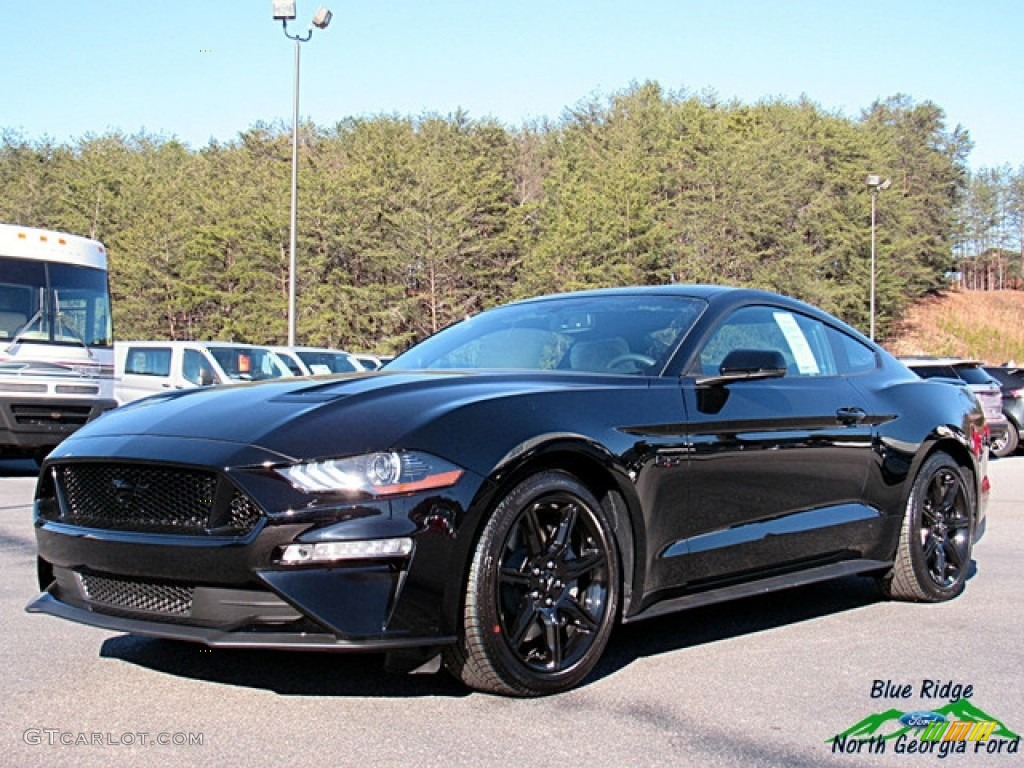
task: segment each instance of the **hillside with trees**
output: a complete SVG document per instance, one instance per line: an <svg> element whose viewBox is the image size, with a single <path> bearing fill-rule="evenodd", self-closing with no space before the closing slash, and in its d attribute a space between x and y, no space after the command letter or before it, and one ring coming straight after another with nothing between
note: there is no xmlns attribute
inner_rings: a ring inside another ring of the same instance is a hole
<svg viewBox="0 0 1024 768"><path fill-rule="evenodd" d="M996 365L1011 361L1024 365L1024 290L951 290L925 297L908 308L899 322L892 328L884 345L892 354L914 356L924 355L972 358Z"/></svg>
<svg viewBox="0 0 1024 768"><path fill-rule="evenodd" d="M825 111L810 101L725 102L710 94L669 93L651 81L568 108L559 119L514 128L462 114L347 118L332 126L302 125L300 155L298 342L391 353L455 320L502 301L538 293L609 285L678 282L726 283L771 288L814 302L864 330L869 320L870 198L864 177L877 172L893 182L877 199L878 328L883 337L910 303L950 284L986 275L984 288L1018 285L1021 205L1021 172L997 171L991 179L972 179L966 165L971 140L962 128L947 128L941 107L900 96L877 102L855 118ZM231 141L193 149L172 138L112 133L61 144L6 131L0 134L0 220L85 234L102 239L109 248L118 338L206 338L283 343L287 334L290 128L257 124Z"/></svg>

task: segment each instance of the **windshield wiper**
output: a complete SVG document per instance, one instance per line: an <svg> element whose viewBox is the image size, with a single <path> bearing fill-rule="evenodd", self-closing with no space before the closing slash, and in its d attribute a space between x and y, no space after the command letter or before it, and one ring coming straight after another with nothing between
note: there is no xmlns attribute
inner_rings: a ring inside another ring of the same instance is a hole
<svg viewBox="0 0 1024 768"><path fill-rule="evenodd" d="M39 292L38 310L32 316L28 321L15 331L13 338L4 351L8 353L13 353L21 339L31 328L36 322L41 320L44 310L44 288L40 287Z"/></svg>
<svg viewBox="0 0 1024 768"><path fill-rule="evenodd" d="M64 313L60 308L60 300L58 291L54 288L54 298L56 310L55 317L55 335L64 335L62 329L82 346L85 348L90 358L95 357L94 353L84 338L79 335L72 325L63 322Z"/></svg>

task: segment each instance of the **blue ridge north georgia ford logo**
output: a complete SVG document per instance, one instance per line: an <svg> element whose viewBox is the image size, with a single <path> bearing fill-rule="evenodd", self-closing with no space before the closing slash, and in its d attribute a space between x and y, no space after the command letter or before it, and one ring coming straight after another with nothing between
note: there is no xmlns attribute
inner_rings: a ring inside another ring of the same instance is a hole
<svg viewBox="0 0 1024 768"><path fill-rule="evenodd" d="M929 701L946 699L947 703L934 707L919 707L908 711L892 708L871 714L827 740L833 753L855 755L882 754L931 755L941 758L956 754L973 755L1019 755L1020 736L999 719L977 706L970 700L974 693L973 686L946 681L925 680L917 690L919 698ZM871 699L907 699L913 696L915 687L910 684L895 684L890 681L874 680L871 689Z"/></svg>

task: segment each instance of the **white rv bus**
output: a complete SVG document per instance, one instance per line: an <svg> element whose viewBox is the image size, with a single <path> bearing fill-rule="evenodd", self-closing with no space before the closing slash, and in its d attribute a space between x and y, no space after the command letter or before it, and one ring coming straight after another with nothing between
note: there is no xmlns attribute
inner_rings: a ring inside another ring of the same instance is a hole
<svg viewBox="0 0 1024 768"><path fill-rule="evenodd" d="M117 405L113 393L113 343L106 252L101 242L59 232L0 223L0 456L30 456L40 459L75 429Z"/></svg>

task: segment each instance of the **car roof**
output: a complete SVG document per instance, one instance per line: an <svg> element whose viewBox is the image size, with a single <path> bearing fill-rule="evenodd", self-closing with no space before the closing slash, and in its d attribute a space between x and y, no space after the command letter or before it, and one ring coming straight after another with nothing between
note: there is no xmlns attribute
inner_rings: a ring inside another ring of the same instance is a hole
<svg viewBox="0 0 1024 768"><path fill-rule="evenodd" d="M651 296L688 298L702 300L722 311L752 304L769 304L797 311L826 323L838 326L871 346L884 352L879 346L843 320L816 306L790 296L772 291L754 288L722 285L672 283L661 285L601 288L542 295L495 307L493 309L518 304L530 304L562 299L610 296L633 297Z"/></svg>
<svg viewBox="0 0 1024 768"><path fill-rule="evenodd" d="M818 307L784 294L762 289L721 285L672 283L664 285L613 287L549 294L523 299L511 304L527 304L574 298L587 298L607 296L636 297L645 296L678 297L704 300L709 304L724 308L754 303L765 303L786 307L829 322L838 322L851 331L860 334L841 320Z"/></svg>
<svg viewBox="0 0 1024 768"><path fill-rule="evenodd" d="M969 358L949 357L911 356L902 356L898 359L906 365L949 365L953 366L960 365L983 366L982 362L978 360Z"/></svg>
<svg viewBox="0 0 1024 768"><path fill-rule="evenodd" d="M343 349L326 347L300 346L274 345L269 348L275 351L294 351L299 352L304 351L308 352L329 353L334 353L352 356L352 354Z"/></svg>
<svg viewBox="0 0 1024 768"><path fill-rule="evenodd" d="M796 301L780 294L758 289L719 285L695 284L668 284L663 285L599 288L577 291L549 294L523 299L520 303L530 303L570 297L612 296L663 295L709 299L724 295L736 295L749 294L761 296L766 299Z"/></svg>
<svg viewBox="0 0 1024 768"><path fill-rule="evenodd" d="M995 377L1000 381L1004 383L1011 382L1015 384L1024 381L1024 369L1017 366L986 366L984 368L986 372Z"/></svg>
<svg viewBox="0 0 1024 768"><path fill-rule="evenodd" d="M189 340L117 340L115 344L121 346L154 347L194 347L199 346L209 348L240 348L263 349L272 349L268 346L240 342Z"/></svg>

